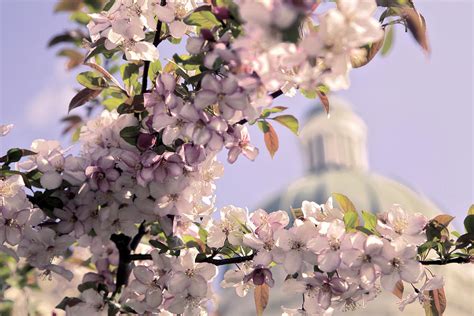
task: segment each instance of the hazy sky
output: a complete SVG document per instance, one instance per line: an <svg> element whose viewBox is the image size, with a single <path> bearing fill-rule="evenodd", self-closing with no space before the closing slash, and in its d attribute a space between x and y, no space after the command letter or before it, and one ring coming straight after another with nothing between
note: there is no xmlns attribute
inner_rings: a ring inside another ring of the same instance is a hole
<svg viewBox="0 0 474 316"><path fill-rule="evenodd" d="M369 131L369 154L371 170L405 183L426 195L447 212L463 216L469 205L474 202L473 177L473 60L473 3L469 1L416 1L428 24L432 53L428 60L409 35L404 33L401 27L397 28L394 48L387 58L378 57L366 67L352 72L352 85L349 90L339 93L354 104L354 109L366 121ZM57 121L67 113L67 105L74 92L76 74L64 72L64 61L54 56L57 49L46 49L48 38L68 27L67 16L52 13L55 1L0 0L1 54L1 69L0 90L1 100L0 123L13 123L17 126L9 136L0 140L1 153L11 146L28 146L34 138L58 138L61 128ZM276 128L280 133L280 150L273 161L265 151L261 135L256 128L251 130L255 144L261 148L261 154L253 164L241 157L235 165L227 166L225 177L218 182L218 205L233 204L254 208L270 194L279 191L304 173L297 138L283 128ZM314 103L301 97L277 99L275 105L290 106L292 112L301 120ZM171 56L170 50L161 50L162 56ZM69 139L63 138L63 143L67 144Z"/></svg>

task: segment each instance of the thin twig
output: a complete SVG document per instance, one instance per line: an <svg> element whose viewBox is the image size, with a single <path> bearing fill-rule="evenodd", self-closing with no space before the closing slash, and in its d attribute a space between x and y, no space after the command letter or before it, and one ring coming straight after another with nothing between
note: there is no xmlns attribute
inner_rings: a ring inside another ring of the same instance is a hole
<svg viewBox="0 0 474 316"><path fill-rule="evenodd" d="M274 93L269 94L269 96L270 96L274 99L278 98L279 96L283 95L283 92L280 88L279 90L272 92ZM247 119L243 119L239 121L236 124L242 125L248 122L248 120Z"/></svg>
<svg viewBox="0 0 474 316"><path fill-rule="evenodd" d="M445 260L424 260L418 261L423 265L445 265L453 263L462 264L466 263L470 263L472 259L470 258L472 257L456 257L458 258L454 258Z"/></svg>
<svg viewBox="0 0 474 316"><path fill-rule="evenodd" d="M229 258L221 259L216 259L212 256L210 257L200 258L196 258L196 263L209 263L218 266L232 264L241 263L252 260L254 256L253 254L246 256ZM152 256L149 254L133 254L129 256L130 261L131 260L152 260Z"/></svg>
<svg viewBox="0 0 474 316"><path fill-rule="evenodd" d="M138 231L138 232L133 238L130 244L130 249L132 250L136 250L137 246L138 246L141 240L141 239L147 232L145 225L145 221L143 221L140 225Z"/></svg>
<svg viewBox="0 0 474 316"><path fill-rule="evenodd" d="M141 94L145 93L147 89L148 78L148 74L150 65L150 61L145 61L144 63L144 67L142 81L142 85ZM161 41L165 39L166 37L161 38L162 21L158 20L157 24L156 31L153 42L153 44L156 48L161 42ZM161 0L160 4L161 6L165 6L166 4L166 0Z"/></svg>

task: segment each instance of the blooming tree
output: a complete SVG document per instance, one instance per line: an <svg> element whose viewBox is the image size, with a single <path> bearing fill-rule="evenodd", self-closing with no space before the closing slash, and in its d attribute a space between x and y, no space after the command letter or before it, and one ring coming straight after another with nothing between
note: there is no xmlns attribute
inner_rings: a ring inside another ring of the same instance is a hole
<svg viewBox="0 0 474 316"><path fill-rule="evenodd" d="M224 149L231 164L242 155L253 161L259 151L251 142L246 125L257 124L263 133L267 148L273 157L278 148L278 138L272 125L275 121L298 133L298 121L290 114L281 114L288 108L272 105L273 100L283 94L290 96L299 91L309 98L319 98L329 113L328 92L349 88L349 70L366 65L380 50L387 52L395 24L404 24L425 51L429 52L424 19L411 1L339 0L329 5L313 0L217 1L154 0L72 1L62 0L56 9L71 12L71 18L87 27L87 33L80 29L56 36L50 44L71 42L86 48L85 55L75 49L63 49L59 54L69 58L68 68L84 64L91 68L76 77L83 87L71 101L69 111L85 105L90 109L88 116L70 115L64 119L80 145L80 153L75 155L55 141L34 140L30 149L13 148L0 158L0 251L26 267L19 275L35 269L71 280L73 275L72 263L77 249L88 249L90 256L82 265L90 270L82 276L78 297L65 297L58 305L68 315L115 315L121 313L148 315L204 315L215 293L212 283L217 274L217 266L232 265L225 273L220 286L234 288L240 297L253 290L258 315L262 314L267 304L271 286L280 286L303 297L301 308L294 310L283 307L283 315L328 315L337 310L354 309L359 302L366 303L376 298L381 289L399 296L401 311L407 304L420 301L429 315L442 315L445 305L442 276L432 275L424 266L472 262L474 227L474 207L465 219L466 233L449 232L448 226L453 218L447 214L428 219L420 213L410 214L397 205L380 213L360 212L345 195L334 193L324 205L306 201L289 215L284 211L269 213L261 209L252 212L232 205L224 207L216 214L214 204L215 180L223 175L223 166L215 157ZM187 53L176 54L162 67L158 47L164 40L178 45L183 40ZM288 274L283 284L275 284L272 272L278 265ZM13 126L1 125L0 135L5 137ZM92 115L95 107L105 107L99 115ZM414 290L403 290L408 283ZM11 286L2 279L2 287Z"/></svg>

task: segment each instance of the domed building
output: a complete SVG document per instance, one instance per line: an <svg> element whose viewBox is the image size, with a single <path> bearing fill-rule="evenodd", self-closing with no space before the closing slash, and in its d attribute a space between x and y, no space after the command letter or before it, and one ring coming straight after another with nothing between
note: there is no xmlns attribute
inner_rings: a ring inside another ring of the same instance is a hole
<svg viewBox="0 0 474 316"><path fill-rule="evenodd" d="M367 127L363 120L353 112L349 103L338 97L333 96L330 100L331 108L329 120L323 107L316 108L310 115L300 134L303 152L306 163L306 171L304 176L290 184L282 191L259 206L268 211L288 210L292 207L299 207L304 199L323 204L332 193L341 193L349 197L358 209L378 212L386 210L395 203L400 205L407 211L420 212L431 218L442 213L435 204L409 187L396 181L370 171L367 150ZM444 275L446 282L445 286L448 305L444 315L461 316L474 315L472 300L474 293L473 275L474 269L472 265L431 267L432 272ZM399 315L424 315L423 307L417 303L409 305L404 312L400 312L397 305L398 299L393 294L383 292L366 306L343 314L380 316ZM252 292L244 298L239 298L232 289L225 289L220 296L218 315L232 316L255 315L255 310ZM285 276L282 270L273 272L276 284L270 291L270 302L263 315L281 315L281 306L296 308L301 306L301 296L294 296L280 290ZM412 289L405 290L411 293Z"/></svg>

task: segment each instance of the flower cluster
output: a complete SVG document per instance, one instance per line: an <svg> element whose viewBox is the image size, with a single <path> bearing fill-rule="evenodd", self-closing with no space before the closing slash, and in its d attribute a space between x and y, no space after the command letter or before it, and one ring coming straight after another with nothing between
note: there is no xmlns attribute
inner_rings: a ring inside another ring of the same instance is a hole
<svg viewBox="0 0 474 316"><path fill-rule="evenodd" d="M158 59L159 55L158 51L154 45L147 40L147 33L156 31L157 20L161 23L166 23L169 29L170 35L175 38L181 38L188 30L188 26L182 21L189 11L193 10L193 1L183 0L170 0L166 1L154 0L116 0L107 11L90 14L91 20L88 25L87 24L94 46L102 40L104 45L107 50L119 49L125 53L127 59L135 61L144 60L154 60Z"/></svg>
<svg viewBox="0 0 474 316"><path fill-rule="evenodd" d="M240 12L245 22L244 26L245 34L236 40L235 46L243 63L257 73L267 89L271 91L281 89L286 92L293 88L307 89L312 90L321 85L327 85L331 90L347 89L349 85L348 74L352 67L351 58L365 53L360 47L381 40L383 36L383 31L379 23L373 16L376 9L375 1L357 0L339 0L336 7L317 15L318 27L315 27L314 21L308 17L318 5L318 1L293 2L289 1L243 1ZM299 37L301 31L303 35Z"/></svg>
<svg viewBox="0 0 474 316"><path fill-rule="evenodd" d="M195 263L197 252L195 249L190 249L178 258L160 254L155 250L151 251L152 265L138 265L133 270L134 279L126 289L122 299L125 305L132 307L138 314L149 313L155 313L160 310L165 310L175 314L198 315L206 311L206 304L213 295L211 286L211 282L217 274L217 269L214 265L207 263Z"/></svg>
<svg viewBox="0 0 474 316"><path fill-rule="evenodd" d="M422 265L417 260L417 250L419 245L426 241L424 230L428 220L419 213L412 215L408 214L397 205L378 216L376 228L371 231L363 227L359 230L347 226L344 220L347 212L333 207L331 198L325 205L319 205L313 202L304 201L300 211L301 215L294 222L292 226L287 228L289 217L285 212L281 211L268 214L263 210L257 210L248 218L244 210L232 207L222 209L222 220L210 222L208 243L220 248L227 241L230 245L250 248L254 258L237 269L227 271L221 284L224 287L235 287L238 295L243 296L251 288L265 283L272 288L274 284L271 269L280 266L288 275L283 286L286 291L304 295L302 310L311 315L329 314L336 310L351 310L374 299L382 289L393 292L400 281L415 284L425 278L430 289L442 287L443 283L436 279L428 279ZM402 308L407 304L415 301L420 293L418 289L414 294L407 297L401 304ZM285 309L287 314L299 314L298 310L292 311Z"/></svg>

